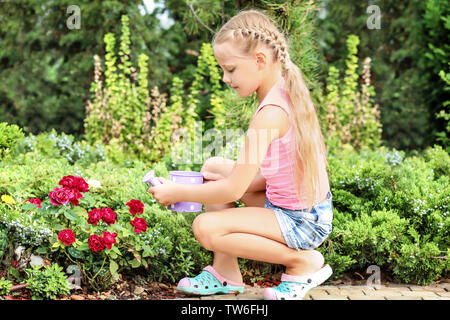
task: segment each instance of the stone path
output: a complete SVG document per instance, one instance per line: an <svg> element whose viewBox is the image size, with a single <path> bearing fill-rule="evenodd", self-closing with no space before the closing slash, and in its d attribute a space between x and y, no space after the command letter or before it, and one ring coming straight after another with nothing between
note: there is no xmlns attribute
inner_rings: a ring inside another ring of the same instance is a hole
<svg viewBox="0 0 450 320"><path fill-rule="evenodd" d="M450 300L450 283L443 283L434 285L424 286L401 284L394 284L382 285L377 289L372 288L364 285L324 285L313 289L305 296L304 300ZM189 300L263 300L263 288L246 286L245 290L243 294L226 294L207 296L190 296L178 294L178 299Z"/></svg>

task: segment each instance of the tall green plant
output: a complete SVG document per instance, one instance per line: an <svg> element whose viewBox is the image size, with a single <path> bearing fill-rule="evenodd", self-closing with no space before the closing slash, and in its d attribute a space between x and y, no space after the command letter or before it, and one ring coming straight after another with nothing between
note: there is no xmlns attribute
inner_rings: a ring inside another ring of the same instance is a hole
<svg viewBox="0 0 450 320"><path fill-rule="evenodd" d="M161 117L151 132L148 143L152 142L152 151L150 154L148 159L152 161L158 161L165 155L169 153L172 148L172 143L179 141L176 137L172 140L173 135L176 134L177 130L182 123L183 101L183 82L180 78L175 76L172 82L170 101L170 104L166 111L161 116Z"/></svg>
<svg viewBox="0 0 450 320"><path fill-rule="evenodd" d="M437 118L443 118L446 122L446 131L442 131L437 133L437 140L442 143L443 147L445 148L448 153L450 153L450 113L447 112L449 108L450 104L450 100L448 100L443 103L443 108L437 115L436 113ZM444 91L450 91L450 72L444 72L442 69L438 74L445 83ZM450 62L449 65L450 67Z"/></svg>
<svg viewBox="0 0 450 320"><path fill-rule="evenodd" d="M191 137L192 142L195 132L195 121L200 121L207 122L205 129L212 127L220 127L225 123L224 118L225 112L220 93L222 87L221 82L221 75L210 43L203 43L201 47L200 54L197 61L197 66L194 72L194 80L189 88L184 115L184 124ZM207 121L208 117L207 113L211 113L214 119Z"/></svg>
<svg viewBox="0 0 450 320"><path fill-rule="evenodd" d="M156 125L159 116L166 107L166 101L165 96L160 94L156 87L149 94L148 69L148 56L144 54L138 54L138 70L133 66L130 60L131 51L130 46L130 34L129 19L125 14L122 18L122 30L119 47L118 57L115 52L116 42L114 34L109 33L104 36L105 46L105 67L104 77L105 85L103 86L102 78L101 61L99 57L95 57L95 80L91 87L93 95L92 100L88 100L85 119L86 139L90 142L100 142L110 145L110 149L120 149L141 158L148 157L152 150L152 146L150 138L152 127Z"/></svg>
<svg viewBox="0 0 450 320"><path fill-rule="evenodd" d="M358 71L358 66L357 47L359 43L359 37L352 35L347 38L347 45L348 53L345 66L344 76L342 79L339 71L335 66L330 66L326 86L327 91L324 102L327 107L328 111L326 126L326 137L328 141L332 146L336 147L343 144L349 144L356 149L360 149L364 147L375 148L380 145L381 137L381 125L379 121L378 105L374 105L373 98L375 94L370 82L370 59L366 58L363 63L362 82L359 89L358 82L359 78Z"/></svg>

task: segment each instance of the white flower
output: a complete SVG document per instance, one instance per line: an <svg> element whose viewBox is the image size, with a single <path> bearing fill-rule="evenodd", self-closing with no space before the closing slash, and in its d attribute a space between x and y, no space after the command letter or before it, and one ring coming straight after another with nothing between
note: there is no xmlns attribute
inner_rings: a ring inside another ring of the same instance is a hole
<svg viewBox="0 0 450 320"><path fill-rule="evenodd" d="M97 188L101 188L101 184L100 181L96 180L88 180L87 182L90 187Z"/></svg>

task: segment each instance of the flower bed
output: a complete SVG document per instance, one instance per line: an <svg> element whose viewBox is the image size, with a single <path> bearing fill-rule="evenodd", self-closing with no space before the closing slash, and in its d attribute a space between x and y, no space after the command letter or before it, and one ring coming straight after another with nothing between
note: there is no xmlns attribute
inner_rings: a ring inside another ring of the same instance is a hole
<svg viewBox="0 0 450 320"><path fill-rule="evenodd" d="M133 160L116 163L107 158L72 163L57 153L38 149L20 152L12 159L0 163L0 254L5 262L2 267L10 278L20 282L26 280L23 263L18 262L13 252L20 244L28 255L39 255L46 261L60 264L70 280L75 278L74 266L79 270L81 287L99 291L106 290L123 276L140 275L149 281L176 283L181 277L194 275L213 260L211 253L203 249L194 238L191 226L196 213L175 213L157 204L147 191L148 187L141 180L150 167L141 162ZM333 232L319 249L334 270L332 282L345 273L356 273L369 276L366 271L369 266L376 265L397 282L426 284L448 276L450 185L449 154L436 146L415 157L405 157L402 152L383 149L358 153L350 151L330 155L330 182L333 195L334 215ZM281 270L280 266L239 259L241 270L252 281L260 281L262 274L277 273ZM168 177L168 168L175 169L171 164L162 162L151 166L158 176Z"/></svg>

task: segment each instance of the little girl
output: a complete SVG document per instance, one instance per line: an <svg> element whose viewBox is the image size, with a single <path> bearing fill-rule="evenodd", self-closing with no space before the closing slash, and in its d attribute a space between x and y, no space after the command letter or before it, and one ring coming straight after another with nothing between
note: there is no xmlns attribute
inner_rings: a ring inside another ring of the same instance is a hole
<svg viewBox="0 0 450 320"><path fill-rule="evenodd" d="M325 264L321 253L315 250L327 237L332 230L333 207L327 172L326 149L314 106L300 70L290 59L285 37L266 15L254 9L241 12L229 20L215 35L213 41L214 54L223 72L223 80L242 97L257 93L259 105L250 123L244 146L236 162L215 157L207 160L202 169L206 184L188 186L175 183L163 178L159 178L163 184L150 188L149 192L164 206L180 201L205 203L206 212L197 216L193 224L193 231L196 238L204 248L214 252L214 262L194 278L184 278L179 281L177 289L184 292L203 295L218 293L243 292L244 286L236 257L285 265L286 269L279 286L264 289L264 298L273 300L302 299L309 290L324 282L332 273L330 266ZM233 202L240 199L247 207L234 208Z"/></svg>

